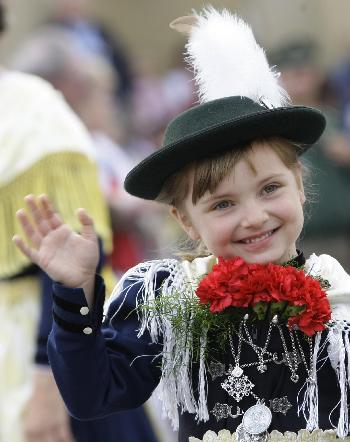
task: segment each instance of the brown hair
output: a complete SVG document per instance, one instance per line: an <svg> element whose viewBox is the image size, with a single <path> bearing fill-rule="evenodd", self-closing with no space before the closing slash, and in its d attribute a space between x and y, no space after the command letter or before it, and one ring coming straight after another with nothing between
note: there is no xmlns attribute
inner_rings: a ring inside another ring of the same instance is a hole
<svg viewBox="0 0 350 442"><path fill-rule="evenodd" d="M242 159L246 159L254 172L254 165L248 160L248 154L257 144L271 147L287 168L291 169L295 169L300 165L297 154L300 147L280 138L268 138L270 139L255 140L245 145L240 148L227 151L217 156L204 159L192 162L178 172L170 176L165 183L156 201L174 206L178 208L180 207L188 192L190 187L190 173L193 172L193 178L192 201L194 205L208 190L213 193L222 180L230 173L238 162Z"/></svg>

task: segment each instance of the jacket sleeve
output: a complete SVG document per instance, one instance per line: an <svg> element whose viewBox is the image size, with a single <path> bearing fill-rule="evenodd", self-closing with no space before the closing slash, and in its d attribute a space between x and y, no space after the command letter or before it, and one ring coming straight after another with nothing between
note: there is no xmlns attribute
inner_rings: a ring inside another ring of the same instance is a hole
<svg viewBox="0 0 350 442"><path fill-rule="evenodd" d="M37 328L36 347L34 357L34 362L39 365L49 365L47 350L48 337L52 327L53 305L52 293L53 281L45 272L38 268L36 274L40 281L40 294L41 300L40 311L40 315ZM103 252L102 243L101 239L99 237L99 243L100 257L96 272L100 273L105 260Z"/></svg>
<svg viewBox="0 0 350 442"><path fill-rule="evenodd" d="M95 294L95 302L90 312L82 289L70 289L55 283L53 287L53 311L54 321L48 344L48 353L53 372L66 405L71 414L78 419L91 419L127 409L138 407L148 399L159 382L160 376L160 361L158 356L161 351L161 344L153 344L147 331L140 338L136 337L139 324L136 308L136 302L142 288L142 281L137 283L126 280L123 293L128 293L113 301L102 324L104 297L104 286L102 278L96 275ZM159 287L167 272L162 272L157 275L157 287Z"/></svg>
<svg viewBox="0 0 350 442"><path fill-rule="evenodd" d="M52 298L51 294L52 290L52 281L47 274L39 269L38 272L38 277L40 281L41 297L41 307L40 316L38 324L36 350L34 356L34 360L36 364L43 365L48 365L47 346L48 336L52 327Z"/></svg>

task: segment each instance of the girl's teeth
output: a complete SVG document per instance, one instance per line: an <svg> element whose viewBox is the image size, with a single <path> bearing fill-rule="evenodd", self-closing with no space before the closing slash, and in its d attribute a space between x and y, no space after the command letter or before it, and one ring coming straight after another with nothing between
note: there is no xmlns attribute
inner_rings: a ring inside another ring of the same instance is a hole
<svg viewBox="0 0 350 442"><path fill-rule="evenodd" d="M250 244L255 243L259 241L263 240L272 235L272 231L269 232L267 232L267 233L255 238L251 239L244 240L242 241L246 244Z"/></svg>

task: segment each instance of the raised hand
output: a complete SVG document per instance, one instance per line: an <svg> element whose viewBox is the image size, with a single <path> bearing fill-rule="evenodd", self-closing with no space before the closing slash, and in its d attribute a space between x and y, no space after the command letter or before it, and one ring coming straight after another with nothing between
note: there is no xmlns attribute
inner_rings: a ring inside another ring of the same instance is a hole
<svg viewBox="0 0 350 442"><path fill-rule="evenodd" d="M28 216L24 209L20 209L16 214L26 236L26 242L16 234L13 239L20 251L43 270L54 280L72 288L81 287L85 289L92 287L99 258L99 250L97 236L93 226L93 222L84 209L78 209L77 215L81 225L81 234L77 233L61 220L60 216L55 212L51 203L45 194L37 198L32 195L25 196L25 201L31 217Z"/></svg>

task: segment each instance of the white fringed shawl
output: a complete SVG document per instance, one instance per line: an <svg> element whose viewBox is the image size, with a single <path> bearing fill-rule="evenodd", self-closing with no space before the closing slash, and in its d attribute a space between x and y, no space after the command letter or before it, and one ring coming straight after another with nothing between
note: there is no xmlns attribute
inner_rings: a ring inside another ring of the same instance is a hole
<svg viewBox="0 0 350 442"><path fill-rule="evenodd" d="M162 402L164 414L170 418L174 428L178 428L178 409L195 414L197 420L205 421L209 419L207 404L207 376L204 358L207 330L203 330L201 341L202 354L200 360L198 385L196 389L199 393L198 400L194 396L191 377L192 359L191 349L183 342L176 342L170 321L166 318L156 317L143 310L140 314L140 326L137 336L141 336L148 329L153 343L163 339L162 364L162 376L157 391ZM313 276L320 276L328 281L331 286L327 293L332 309L332 321L328 329L326 341L320 348L320 333L315 339L312 369L314 378L316 378L318 358L321 349L326 345L331 363L338 376L340 413L337 431L338 437L344 437L349 431L347 404L347 391L350 387L350 345L349 341L350 319L350 277L336 260L328 255L313 255L306 261L305 272ZM156 282L157 273L164 270L170 274L163 282L161 293L167 295L186 292L186 296L194 296L198 279L208 273L217 260L214 256L204 258L198 258L191 262L185 261L181 262L172 259L151 261L139 265L129 270L116 287L105 308L106 314L111 303L118 297L126 297L133 285L142 282L138 294L137 304L148 302L155 298L157 289ZM318 426L318 392L317 383L307 384L302 405L299 408L307 422L307 429L311 431ZM174 377L174 368L179 360L181 361L180 371ZM132 282L126 290L122 288L126 279ZM113 312L113 317L119 312ZM187 335L186 339L192 338Z"/></svg>

